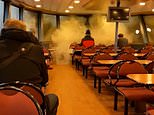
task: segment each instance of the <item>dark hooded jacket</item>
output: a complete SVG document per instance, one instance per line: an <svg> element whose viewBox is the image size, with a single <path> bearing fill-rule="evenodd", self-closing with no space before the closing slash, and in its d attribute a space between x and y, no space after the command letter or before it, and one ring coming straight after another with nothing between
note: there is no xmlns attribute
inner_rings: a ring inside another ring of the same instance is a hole
<svg viewBox="0 0 154 115"><path fill-rule="evenodd" d="M0 39L0 63L4 61L7 57L11 56L12 53L17 51L23 43L28 43L33 44L32 47L29 52L21 56L20 56L8 65L5 67L0 68L0 82L22 81L29 82L43 86L48 82L48 78L47 67L45 63L45 59L43 53L42 47L39 43L36 37L30 32L25 31L17 29L2 29Z"/></svg>

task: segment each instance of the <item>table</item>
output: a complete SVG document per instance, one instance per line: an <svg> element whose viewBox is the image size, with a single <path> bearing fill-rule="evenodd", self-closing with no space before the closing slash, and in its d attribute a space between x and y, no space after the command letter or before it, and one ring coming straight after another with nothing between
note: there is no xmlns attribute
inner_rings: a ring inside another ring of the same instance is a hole
<svg viewBox="0 0 154 115"><path fill-rule="evenodd" d="M154 83L154 74L128 74L127 77L137 82L138 83L139 83L147 85L153 85Z"/></svg>
<svg viewBox="0 0 154 115"><path fill-rule="evenodd" d="M137 83L144 84L147 88L151 88L149 87L154 84L154 74L128 74L127 77L137 82ZM147 103L143 102L136 102L136 109L135 107L136 111L142 112L141 111L143 112L144 109L145 111L145 104Z"/></svg>
<svg viewBox="0 0 154 115"><path fill-rule="evenodd" d="M145 55L147 53L133 53L131 54L137 57L141 57ZM108 54L114 57L118 55L118 53L110 53Z"/></svg>
<svg viewBox="0 0 154 115"><path fill-rule="evenodd" d="M121 60L98 60L97 62L101 64L106 64L104 65L109 64L111 64L109 65L114 64L118 62L123 61ZM141 64L145 64L146 65L150 63L151 62L153 61L150 60L133 60Z"/></svg>

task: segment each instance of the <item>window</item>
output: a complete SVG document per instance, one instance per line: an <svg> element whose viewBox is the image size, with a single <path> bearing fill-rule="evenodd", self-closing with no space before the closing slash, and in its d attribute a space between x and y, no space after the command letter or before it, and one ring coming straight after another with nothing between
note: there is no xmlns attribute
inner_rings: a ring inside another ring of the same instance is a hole
<svg viewBox="0 0 154 115"><path fill-rule="evenodd" d="M154 32L154 15L150 15L148 16L144 16L145 24L146 24L146 28L149 40L149 42L154 43L154 38L153 40Z"/></svg>
<svg viewBox="0 0 154 115"><path fill-rule="evenodd" d="M4 14L3 16L4 8L4 2L0 0L0 18L1 16L0 21L0 31L2 29L3 25L3 18Z"/></svg>
<svg viewBox="0 0 154 115"><path fill-rule="evenodd" d="M56 15L53 15L43 14L43 19L42 17L43 21L42 19L43 25L43 39L40 41L51 41L51 35L56 29Z"/></svg>
<svg viewBox="0 0 154 115"><path fill-rule="evenodd" d="M35 33L33 34L37 35L35 36L38 37L38 33L37 20L38 22L37 17L37 13L31 11L25 10L24 9L23 18L24 22L25 22L27 27L27 31L31 31Z"/></svg>
<svg viewBox="0 0 154 115"><path fill-rule="evenodd" d="M10 18L19 19L19 8L15 6L11 5L10 8Z"/></svg>
<svg viewBox="0 0 154 115"><path fill-rule="evenodd" d="M139 25L140 21L140 18L139 20L138 16L131 16L129 22L125 23L119 23L119 28L118 33L120 33L124 34L124 38L125 36L128 40L128 42L132 44L133 42L133 44L136 43L143 43L143 40L140 29L140 23Z"/></svg>

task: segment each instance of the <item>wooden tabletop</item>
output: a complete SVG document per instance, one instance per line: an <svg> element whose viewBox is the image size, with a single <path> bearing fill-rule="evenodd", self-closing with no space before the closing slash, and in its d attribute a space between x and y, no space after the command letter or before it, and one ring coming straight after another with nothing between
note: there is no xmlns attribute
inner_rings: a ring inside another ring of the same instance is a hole
<svg viewBox="0 0 154 115"><path fill-rule="evenodd" d="M141 57L145 55L147 53L132 53L133 55L137 57ZM114 57L118 55L118 53L110 53L108 54Z"/></svg>
<svg viewBox="0 0 154 115"><path fill-rule="evenodd" d="M127 77L139 83L145 84L146 85L150 85L154 84L154 74L128 74Z"/></svg>
<svg viewBox="0 0 154 115"><path fill-rule="evenodd" d="M101 64L114 64L120 61L123 61L121 60L98 60L97 62ZM150 60L133 60L140 63L141 64L148 64L153 61Z"/></svg>
<svg viewBox="0 0 154 115"><path fill-rule="evenodd" d="M87 57L93 56L97 53L83 53L84 56L89 56Z"/></svg>

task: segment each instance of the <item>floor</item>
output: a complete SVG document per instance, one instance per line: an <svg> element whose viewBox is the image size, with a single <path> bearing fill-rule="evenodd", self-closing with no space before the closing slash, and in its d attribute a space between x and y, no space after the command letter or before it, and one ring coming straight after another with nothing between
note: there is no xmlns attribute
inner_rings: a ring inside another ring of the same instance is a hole
<svg viewBox="0 0 154 115"><path fill-rule="evenodd" d="M77 71L73 65L53 65L53 69L51 70L49 70L49 84L46 89L46 93L54 93L58 95L59 99L59 106L57 115L123 115L123 100L122 95L119 100L118 111L114 111L113 108L113 93L112 89L103 86L102 92L100 95L97 91L97 89L93 88L93 77L91 76L88 77L88 79L86 79L82 76L82 72L78 70ZM129 115L142 115L144 114L135 113L134 110L129 108Z"/></svg>

